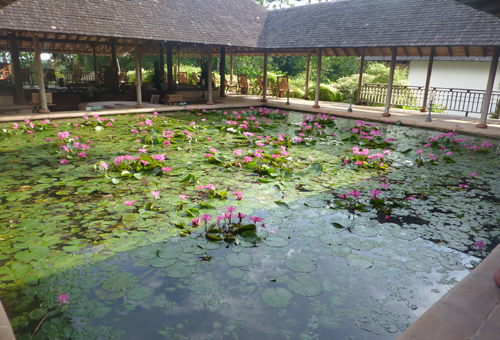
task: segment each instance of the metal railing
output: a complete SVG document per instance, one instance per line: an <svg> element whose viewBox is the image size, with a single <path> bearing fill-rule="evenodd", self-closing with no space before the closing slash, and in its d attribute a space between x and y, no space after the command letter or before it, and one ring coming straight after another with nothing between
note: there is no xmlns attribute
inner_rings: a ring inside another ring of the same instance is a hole
<svg viewBox="0 0 500 340"><path fill-rule="evenodd" d="M485 90L431 87L429 90L429 99L432 93L434 97L433 105L439 110L462 112L467 116L471 113L480 113L485 95ZM394 85L393 87L391 104L412 109L421 109L425 90L424 86L406 86ZM360 98L361 102L377 104L385 104L387 93L387 84L380 84L366 83L362 85ZM500 112L499 102L500 98L500 91L493 91L491 99L488 114Z"/></svg>

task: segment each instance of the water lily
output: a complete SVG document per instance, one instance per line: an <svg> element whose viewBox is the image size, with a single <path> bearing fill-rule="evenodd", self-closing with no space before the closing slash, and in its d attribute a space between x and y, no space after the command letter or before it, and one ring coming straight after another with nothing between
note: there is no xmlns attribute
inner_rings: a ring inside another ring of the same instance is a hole
<svg viewBox="0 0 500 340"><path fill-rule="evenodd" d="M67 301L69 297L67 294L62 294L60 295L59 295L57 299L59 302L59 306L63 305L64 304L71 304Z"/></svg>
<svg viewBox="0 0 500 340"><path fill-rule="evenodd" d="M155 199L156 200L158 200L160 197L160 192L158 191L151 191L151 193Z"/></svg>

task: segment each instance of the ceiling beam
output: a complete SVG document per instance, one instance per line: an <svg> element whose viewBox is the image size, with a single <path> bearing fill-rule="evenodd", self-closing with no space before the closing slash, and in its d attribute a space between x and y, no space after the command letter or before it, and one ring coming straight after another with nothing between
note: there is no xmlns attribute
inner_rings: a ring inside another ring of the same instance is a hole
<svg viewBox="0 0 500 340"><path fill-rule="evenodd" d="M417 46L416 48L419 56L420 56L421 59L422 57L423 56L421 50L419 49L421 48Z"/></svg>
<svg viewBox="0 0 500 340"><path fill-rule="evenodd" d="M453 57L452 49L451 46L447 46L448 52L450 57Z"/></svg>
<svg viewBox="0 0 500 340"><path fill-rule="evenodd" d="M406 47L403 47L403 51L404 51L406 57L409 57L409 55L408 51Z"/></svg>
<svg viewBox="0 0 500 340"><path fill-rule="evenodd" d="M347 49L348 48L341 47L343 48L341 48L345 55L348 57L350 56L350 54Z"/></svg>

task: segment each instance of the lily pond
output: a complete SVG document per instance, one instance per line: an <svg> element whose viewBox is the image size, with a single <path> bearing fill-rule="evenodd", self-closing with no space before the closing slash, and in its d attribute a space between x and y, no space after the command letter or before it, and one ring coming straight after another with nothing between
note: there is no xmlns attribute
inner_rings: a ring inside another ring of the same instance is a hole
<svg viewBox="0 0 500 340"><path fill-rule="evenodd" d="M432 131L402 126L398 121L377 124L349 119L260 108L242 110L200 110L121 116L94 116L53 121L28 121L0 124L0 296L18 339L332 339L394 339L478 264L499 242L500 199L498 142L458 135L452 131Z"/></svg>

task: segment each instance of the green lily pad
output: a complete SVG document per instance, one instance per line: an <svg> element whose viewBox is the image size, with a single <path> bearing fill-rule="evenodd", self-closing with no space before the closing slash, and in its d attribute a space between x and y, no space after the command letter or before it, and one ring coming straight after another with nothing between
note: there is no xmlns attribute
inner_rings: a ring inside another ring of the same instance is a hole
<svg viewBox="0 0 500 340"><path fill-rule="evenodd" d="M225 256L225 262L229 265L236 267L241 267L249 265L253 262L253 257L249 254L241 252L242 253L230 253Z"/></svg>
<svg viewBox="0 0 500 340"><path fill-rule="evenodd" d="M285 265L289 268L297 272L305 273L309 273L315 271L317 267L316 262L312 259L302 254L297 254L299 255L293 255L295 256L289 258L285 261Z"/></svg>
<svg viewBox="0 0 500 340"><path fill-rule="evenodd" d="M141 286L133 288L127 293L127 298L134 301L143 300L149 297L154 293L154 289L148 286Z"/></svg>
<svg viewBox="0 0 500 340"><path fill-rule="evenodd" d="M308 276L296 276L297 281L288 281L287 285L290 290L295 293L299 295L307 297L311 297L319 295L322 293L323 289L322 285L316 280Z"/></svg>
<svg viewBox="0 0 500 340"><path fill-rule="evenodd" d="M291 304L291 299L293 299L293 294L289 290L279 287L275 289L271 288L265 289L261 294L262 300L270 306L278 308L283 308Z"/></svg>

